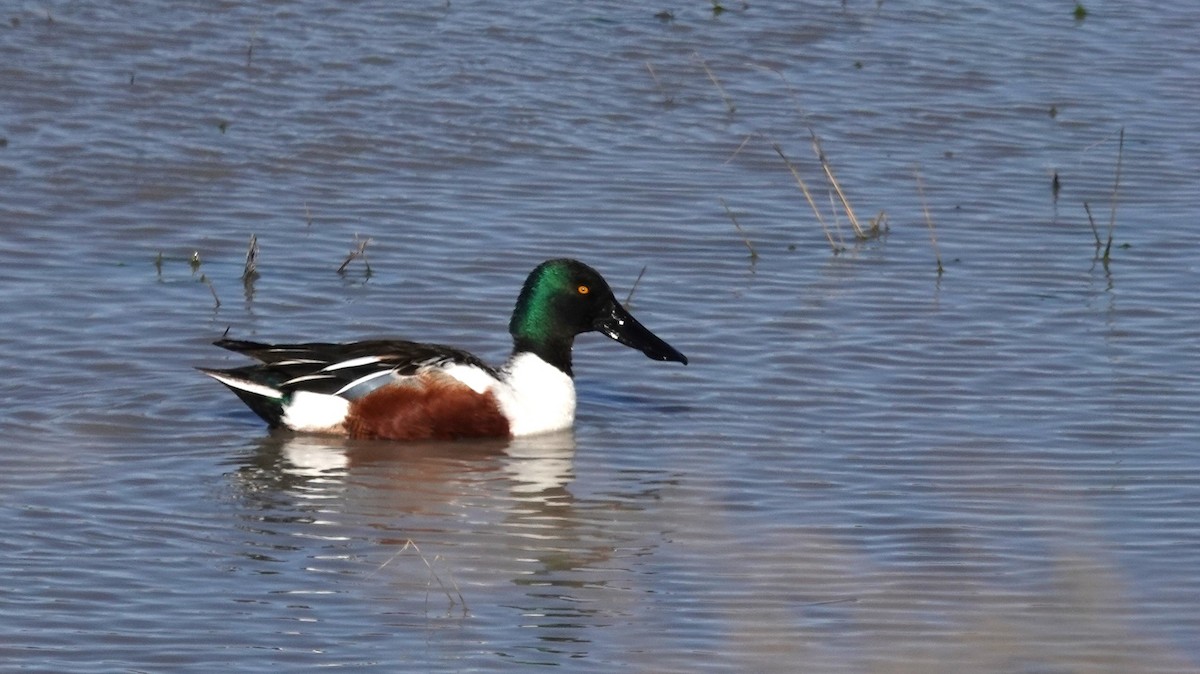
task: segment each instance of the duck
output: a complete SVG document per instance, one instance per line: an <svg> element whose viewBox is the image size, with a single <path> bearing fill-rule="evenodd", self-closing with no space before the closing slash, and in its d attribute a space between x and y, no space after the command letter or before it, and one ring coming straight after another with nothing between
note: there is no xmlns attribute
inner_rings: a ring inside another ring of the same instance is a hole
<svg viewBox="0 0 1200 674"><path fill-rule="evenodd" d="M576 336L596 331L655 360L688 364L687 357L642 325L618 301L602 274L576 259L548 259L530 272L520 291L508 326L513 345L510 357L497 369L465 350L437 344L391 339L338 343L270 344L223 337L213 345L253 358L259 363L230 369L197 368L226 386L271 428L360 439L407 441L523 437L572 429L577 405L571 354Z"/></svg>

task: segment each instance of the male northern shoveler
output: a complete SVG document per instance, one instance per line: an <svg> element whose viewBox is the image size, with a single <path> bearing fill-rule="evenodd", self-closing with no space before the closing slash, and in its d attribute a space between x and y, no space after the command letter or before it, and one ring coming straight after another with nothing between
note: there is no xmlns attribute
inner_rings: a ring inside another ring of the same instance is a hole
<svg viewBox="0 0 1200 674"><path fill-rule="evenodd" d="M341 344L321 343L274 345L231 339L217 340L215 345L251 356L262 363L228 370L200 369L229 388L272 427L361 438L409 440L521 436L567 429L573 424L576 399L571 369L574 336L595 330L656 360L687 363L686 357L640 324L618 303L605 279L591 267L572 259L556 259L542 263L530 273L517 299L509 327L515 348L505 366L495 370L468 352L449 347L398 340L380 340Z"/></svg>

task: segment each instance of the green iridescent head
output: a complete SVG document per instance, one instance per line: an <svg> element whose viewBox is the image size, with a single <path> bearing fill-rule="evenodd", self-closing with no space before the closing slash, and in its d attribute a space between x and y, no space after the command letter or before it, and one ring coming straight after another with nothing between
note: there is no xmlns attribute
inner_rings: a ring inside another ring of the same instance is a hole
<svg viewBox="0 0 1200 674"><path fill-rule="evenodd" d="M509 328L514 340L514 350L532 352L570 374L570 353L574 337L584 332L598 331L623 344L639 350L652 359L687 363L686 357L657 337L638 322L617 302L608 284L598 272L585 264L571 259L554 259L542 263L530 273L518 297Z"/></svg>

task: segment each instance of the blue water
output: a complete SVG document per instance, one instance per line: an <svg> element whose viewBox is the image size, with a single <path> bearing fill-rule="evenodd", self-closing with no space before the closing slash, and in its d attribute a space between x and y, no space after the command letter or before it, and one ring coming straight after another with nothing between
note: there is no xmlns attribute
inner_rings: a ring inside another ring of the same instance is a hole
<svg viewBox="0 0 1200 674"><path fill-rule="evenodd" d="M991 3L759 2L665 6L455 3L24 4L0 10L0 430L0 663L15 672L270 671L333 667L386 671L519 671L547 665L572 671L1057 672L1200 672L1200 540L1198 303L1200 132L1200 15L1184 4L1090 3L1081 21L1065 6L1006 7ZM271 435L232 395L191 368L242 363L208 343L224 334L263 340L349 340L390 335L459 345L497 363L508 353L507 319L522 279L538 261L569 254L598 267L625 300L641 321L690 357L689 366L652 362L597 335L581 337L575 355L580 404L575 431L531 441L412 446ZM886 217L886 235L856 242L812 148L814 135L858 218ZM240 280L250 235L262 246L257 281ZM835 250L780 152L811 191ZM1102 239L1115 234L1108 261L1096 247L1085 201ZM363 240L367 257L337 268Z"/></svg>

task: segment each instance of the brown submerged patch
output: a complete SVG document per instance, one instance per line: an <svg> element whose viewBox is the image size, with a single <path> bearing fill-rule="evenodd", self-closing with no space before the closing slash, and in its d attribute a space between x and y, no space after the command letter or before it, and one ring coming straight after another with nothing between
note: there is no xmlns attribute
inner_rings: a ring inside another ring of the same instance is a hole
<svg viewBox="0 0 1200 674"><path fill-rule="evenodd" d="M507 421L492 393L480 394L458 381L446 376L424 375L417 386L401 385L385 386L352 403L343 425L351 438L403 440L444 440L485 437L507 437L511 432Z"/></svg>

